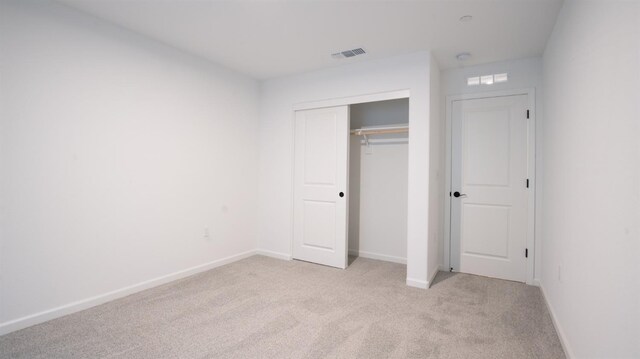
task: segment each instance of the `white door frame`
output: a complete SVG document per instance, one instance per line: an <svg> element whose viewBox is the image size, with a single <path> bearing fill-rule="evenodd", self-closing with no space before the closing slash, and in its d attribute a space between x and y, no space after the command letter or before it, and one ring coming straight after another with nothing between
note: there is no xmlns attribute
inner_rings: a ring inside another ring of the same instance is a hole
<svg viewBox="0 0 640 359"><path fill-rule="evenodd" d="M444 247L444 266L447 271L450 267L450 251L451 239L450 235L451 225L451 197L447 195L452 191L451 187L452 173L452 167L451 163L452 159L452 105L454 101L476 99L521 95L527 95L528 99L529 118L527 126L528 135L527 142L527 177L529 180L529 191L527 199L527 209L528 213L527 224L527 234L526 243L528 250L526 283L534 286L535 240L535 190L536 186L535 169L535 131L536 125L535 88L526 88L524 89L507 90L468 94L446 96L446 126L445 147L446 151L445 168L445 197L449 200L445 200Z"/></svg>
<svg viewBox="0 0 640 359"><path fill-rule="evenodd" d="M340 106L399 99L410 98L410 92L408 89L360 95L329 99L298 103L293 105L291 113L291 159L291 183L293 184L295 180L295 129L296 111ZM291 210L290 215L291 221L290 236L291 238L289 252L292 260L293 256L294 236L294 224L295 186L291 185ZM349 209L349 204L347 201L347 214ZM347 220L347 234L349 224ZM348 250L348 236L347 238L347 252Z"/></svg>

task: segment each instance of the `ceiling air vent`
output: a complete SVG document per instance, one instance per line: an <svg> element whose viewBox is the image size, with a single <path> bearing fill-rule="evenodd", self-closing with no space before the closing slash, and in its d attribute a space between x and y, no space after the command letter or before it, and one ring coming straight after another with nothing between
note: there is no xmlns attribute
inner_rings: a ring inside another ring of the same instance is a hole
<svg viewBox="0 0 640 359"><path fill-rule="evenodd" d="M364 49L360 48L356 48L356 49L342 51L337 53L332 54L331 56L336 59L347 58L354 57L358 55L362 55L366 53Z"/></svg>

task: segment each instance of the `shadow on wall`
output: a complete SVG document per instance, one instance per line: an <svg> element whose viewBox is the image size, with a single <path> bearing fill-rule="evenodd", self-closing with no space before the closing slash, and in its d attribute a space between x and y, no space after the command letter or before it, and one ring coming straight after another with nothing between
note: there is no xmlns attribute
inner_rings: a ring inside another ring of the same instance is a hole
<svg viewBox="0 0 640 359"><path fill-rule="evenodd" d="M357 136L350 136L350 152L349 191L349 223L360 223L360 200L361 166L361 138ZM360 229L359 225L350 225L348 233L348 249L356 254L360 249Z"/></svg>

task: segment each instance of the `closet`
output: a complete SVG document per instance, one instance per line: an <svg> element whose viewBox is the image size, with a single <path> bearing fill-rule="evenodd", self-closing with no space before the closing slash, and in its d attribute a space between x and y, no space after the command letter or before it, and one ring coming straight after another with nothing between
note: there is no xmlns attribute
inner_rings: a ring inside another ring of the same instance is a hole
<svg viewBox="0 0 640 359"><path fill-rule="evenodd" d="M294 134L294 168L293 239L292 248L293 258L340 268L347 268L349 261L348 255L405 263L407 248L408 134L409 104L407 98L340 106L314 108L295 111Z"/></svg>
<svg viewBox="0 0 640 359"><path fill-rule="evenodd" d="M349 255L402 263L406 263L407 243L407 215L408 167L408 141L409 103L407 99L392 100L351 105L350 112L349 195L348 238Z"/></svg>

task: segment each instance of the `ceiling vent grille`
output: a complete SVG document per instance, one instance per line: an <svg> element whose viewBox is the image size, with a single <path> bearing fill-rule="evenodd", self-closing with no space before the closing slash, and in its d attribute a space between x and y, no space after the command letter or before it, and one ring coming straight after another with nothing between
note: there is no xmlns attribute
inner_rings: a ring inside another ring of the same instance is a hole
<svg viewBox="0 0 640 359"><path fill-rule="evenodd" d="M359 55L367 54L365 50L361 48L357 48L355 49L342 51L337 53L332 54L331 56L336 59L349 58Z"/></svg>

